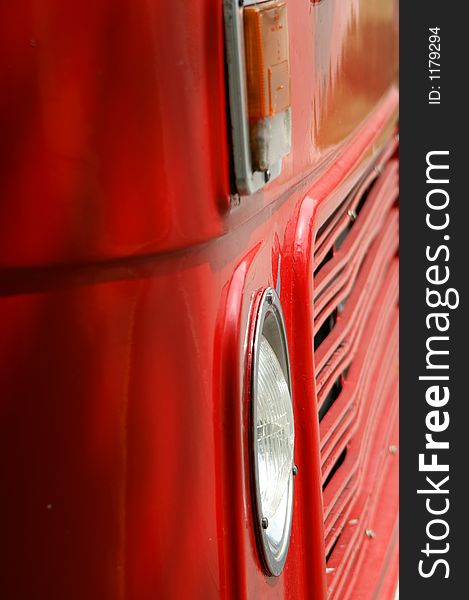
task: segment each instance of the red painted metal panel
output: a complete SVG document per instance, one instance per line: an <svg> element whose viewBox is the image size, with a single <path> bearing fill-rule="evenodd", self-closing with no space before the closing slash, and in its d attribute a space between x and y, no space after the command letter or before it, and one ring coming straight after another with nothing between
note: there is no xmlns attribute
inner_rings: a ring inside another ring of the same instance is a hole
<svg viewBox="0 0 469 600"><path fill-rule="evenodd" d="M2 54L0 58L1 107L0 336L0 504L2 543L0 595L6 598L101 600L197 597L206 598L327 598L319 424L317 416L313 346L313 250L315 234L352 191L367 185L395 124L397 104L392 57L386 69L369 61L395 45L391 3L347 2L289 2L292 86L292 148L281 177L254 196L230 205L228 122L226 113L222 5L218 0L178 3L97 0L92 3L30 0L19 7L1 7ZM285 569L280 578L267 578L261 567L253 524L248 433L249 402L244 371L250 314L260 288L279 285L290 345L297 434L295 500L291 545Z"/></svg>
<svg viewBox="0 0 469 600"><path fill-rule="evenodd" d="M314 377L312 353L311 272L311 225L320 203L311 200L321 188L326 199L342 192L333 178L328 187L323 180L305 196L301 188L271 214L199 249L158 258L141 258L129 262L43 272L27 280L3 275L1 309L3 370L2 374L1 473L10 494L2 496L2 514L11 516L2 526L9 552L3 559L2 591L8 597L24 597L34 589L37 597L99 598L152 597L157 590L172 597L201 589L205 597L297 597L298 592L322 599L325 576L317 414L314 402ZM280 253L281 295L291 347L297 435L297 461L301 472L296 479L295 508L291 546L285 572L274 581L262 573L253 529L246 419L249 411L243 385L244 348L252 298L261 286L277 284L278 248ZM344 163L357 161L367 144L360 142L344 152ZM250 249L238 259L241 245ZM184 565L184 578L178 575Z"/></svg>
<svg viewBox="0 0 469 600"><path fill-rule="evenodd" d="M220 207L226 207L228 192L228 152L225 97L222 3L215 0L174 4L157 1L95 0L91 5L76 0L39 2L28 0L21 7L2 5L0 23L3 47L0 69L0 83L3 91L0 118L2 133L0 171L3 195L16 201L4 203L0 220L0 259L3 266L25 266L88 261L140 254L193 244L222 233Z"/></svg>
<svg viewBox="0 0 469 600"><path fill-rule="evenodd" d="M244 204L241 211L229 211L228 145L223 42L222 1L215 0L181 3L96 0L91 6L77 1L25 1L20 16L14 7L3 6L0 25L3 43L0 64L1 103L0 179L4 196L16 201L3 203L0 224L0 264L5 267L77 263L153 253L188 246L220 235L258 212L319 168L332 170L341 145L388 93L396 73L396 33L394 28L392 0L371 3L366 0L326 1L314 6L307 0L289 3L289 26L295 45L291 48L292 152L285 161L282 177Z"/></svg>

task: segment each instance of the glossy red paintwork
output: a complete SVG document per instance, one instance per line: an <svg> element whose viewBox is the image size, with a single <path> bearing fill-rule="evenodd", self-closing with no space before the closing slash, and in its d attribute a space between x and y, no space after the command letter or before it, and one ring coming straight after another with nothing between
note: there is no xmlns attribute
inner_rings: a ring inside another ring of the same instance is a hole
<svg viewBox="0 0 469 600"><path fill-rule="evenodd" d="M395 123L397 100L391 69L385 79L361 76L369 51L380 52L380 40L393 37L392 1L381 1L385 13L375 13L375 2L332 2L289 1L292 86L293 146L280 178L257 195L230 204L228 125L226 113L222 4L219 0L182 2L96 0L92 3L29 0L19 7L2 4L0 23L3 45L0 59L1 185L0 254L0 534L2 541L0 596L7 599L98 600L173 598L325 598L326 587L317 412L313 400L311 251L314 223L323 220L375 158ZM279 284L290 344L297 435L296 456L300 471L295 484L295 505L291 545L285 569L280 578L268 578L261 569L253 526L248 445L248 408L244 371L251 304L260 288ZM368 44L350 61L339 60L354 39ZM327 76L319 97L318 80L329 63ZM361 110L345 111L354 104L359 87ZM321 44L325 18L332 34ZM340 133L330 124L342 120Z"/></svg>

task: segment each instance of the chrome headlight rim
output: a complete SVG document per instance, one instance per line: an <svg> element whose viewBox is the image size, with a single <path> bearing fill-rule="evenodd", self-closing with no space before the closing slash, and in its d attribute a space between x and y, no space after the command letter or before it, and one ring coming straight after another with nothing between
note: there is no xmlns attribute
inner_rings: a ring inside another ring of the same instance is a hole
<svg viewBox="0 0 469 600"><path fill-rule="evenodd" d="M254 469L255 514L258 536L260 543L264 565L268 574L274 576L279 576L284 568L288 552L291 534L293 509L294 467L293 458L288 483L285 514L286 516L281 543L278 549L273 548L268 535L269 525L263 514L259 473L259 457L257 439L258 396L258 379L261 343L262 336L268 341L277 358L288 386L292 413L293 407L290 363L286 332L280 300L274 288L268 287L262 292L257 310L252 349L251 390L251 404L252 424L251 428L252 454Z"/></svg>

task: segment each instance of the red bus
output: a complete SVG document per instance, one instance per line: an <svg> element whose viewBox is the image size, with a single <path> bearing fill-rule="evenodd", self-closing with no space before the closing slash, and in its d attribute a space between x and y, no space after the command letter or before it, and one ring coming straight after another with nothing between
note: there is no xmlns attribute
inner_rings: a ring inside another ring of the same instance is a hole
<svg viewBox="0 0 469 600"><path fill-rule="evenodd" d="M105 600L287 598L382 600L395 598L398 573L398 452L397 401L398 270L397 3L393 0L200 0L189 2L98 0L91 2L27 1L2 5L1 100L0 369L1 597L6 599Z"/></svg>

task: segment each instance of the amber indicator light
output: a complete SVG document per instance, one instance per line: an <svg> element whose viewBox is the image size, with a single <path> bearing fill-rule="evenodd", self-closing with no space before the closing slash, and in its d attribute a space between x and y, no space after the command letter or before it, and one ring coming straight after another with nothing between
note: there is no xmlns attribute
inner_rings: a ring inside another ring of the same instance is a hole
<svg viewBox="0 0 469 600"><path fill-rule="evenodd" d="M288 45L287 5L282 1L273 1L258 5L246 7L244 11L244 26L248 102L248 112L250 120L257 120L283 112L290 107L290 71Z"/></svg>

